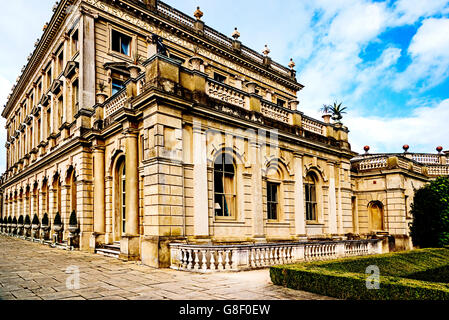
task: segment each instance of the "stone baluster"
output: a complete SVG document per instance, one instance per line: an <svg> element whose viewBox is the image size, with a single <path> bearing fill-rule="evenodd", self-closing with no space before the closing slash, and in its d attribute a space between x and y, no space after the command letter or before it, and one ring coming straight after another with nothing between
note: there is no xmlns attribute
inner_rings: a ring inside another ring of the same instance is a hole
<svg viewBox="0 0 449 320"><path fill-rule="evenodd" d="M195 250L193 251L194 253L194 259L195 263L194 266L194 270L199 270L200 267L199 262L199 250Z"/></svg>
<svg viewBox="0 0 449 320"><path fill-rule="evenodd" d="M223 255L222 257L223 251L218 251L218 270L222 271L223 269L224 271L223 260Z"/></svg>
<svg viewBox="0 0 449 320"><path fill-rule="evenodd" d="M230 250L226 250L225 253L225 270L229 270L231 268L230 263Z"/></svg>
<svg viewBox="0 0 449 320"><path fill-rule="evenodd" d="M231 258L231 262L232 270L238 270L238 251L239 250L235 249L231 251L232 256Z"/></svg>
<svg viewBox="0 0 449 320"><path fill-rule="evenodd" d="M193 257L192 250L190 249L186 250L188 251L188 262L187 269L190 270L192 269L193 265L192 266L193 261Z"/></svg>
<svg viewBox="0 0 449 320"><path fill-rule="evenodd" d="M205 250L203 250L201 251L202 255L202 269L203 271L207 271L207 254L206 256L207 251Z"/></svg>
<svg viewBox="0 0 449 320"><path fill-rule="evenodd" d="M216 271L215 260L215 251L211 251L210 254L210 270L214 271L215 269Z"/></svg>

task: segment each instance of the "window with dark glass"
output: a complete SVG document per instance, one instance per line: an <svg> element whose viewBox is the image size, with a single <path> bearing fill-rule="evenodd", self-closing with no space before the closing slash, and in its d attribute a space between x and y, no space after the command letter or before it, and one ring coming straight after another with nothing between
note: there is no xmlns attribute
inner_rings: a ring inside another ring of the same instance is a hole
<svg viewBox="0 0 449 320"><path fill-rule="evenodd" d="M305 199L306 213L306 217L307 221L317 221L317 207L316 186L316 181L313 175L309 174L306 179L305 182Z"/></svg>
<svg viewBox="0 0 449 320"><path fill-rule="evenodd" d="M279 201L278 203L279 184L271 182L267 182L267 219L270 220L277 220L278 218L278 209Z"/></svg>
<svg viewBox="0 0 449 320"><path fill-rule="evenodd" d="M235 168L232 156L223 153L215 162L214 169L214 185L215 199L214 203L215 215L218 217L230 217L234 215L235 209L236 194L235 189L236 189L235 182Z"/></svg>
<svg viewBox="0 0 449 320"><path fill-rule="evenodd" d="M285 107L285 103L286 104L285 100L279 99L278 97L277 101L277 105L281 107Z"/></svg>
<svg viewBox="0 0 449 320"><path fill-rule="evenodd" d="M113 95L120 91L124 86L124 82L120 80L116 79L112 79L112 95Z"/></svg>
<svg viewBox="0 0 449 320"><path fill-rule="evenodd" d="M218 73L214 73L214 80L218 82L223 83L226 81L226 77Z"/></svg>
<svg viewBox="0 0 449 320"><path fill-rule="evenodd" d="M130 47L132 39L131 37L117 31L113 30L112 29L111 40L111 49L122 54L130 56Z"/></svg>

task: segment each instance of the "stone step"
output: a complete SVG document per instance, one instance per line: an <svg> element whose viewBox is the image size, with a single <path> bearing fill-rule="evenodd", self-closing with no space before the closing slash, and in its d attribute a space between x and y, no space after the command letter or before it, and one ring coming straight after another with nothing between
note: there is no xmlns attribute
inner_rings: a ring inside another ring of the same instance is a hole
<svg viewBox="0 0 449 320"><path fill-rule="evenodd" d="M120 250L118 250L102 249L99 248L95 250L96 253L102 255L114 258L119 258L120 252Z"/></svg>

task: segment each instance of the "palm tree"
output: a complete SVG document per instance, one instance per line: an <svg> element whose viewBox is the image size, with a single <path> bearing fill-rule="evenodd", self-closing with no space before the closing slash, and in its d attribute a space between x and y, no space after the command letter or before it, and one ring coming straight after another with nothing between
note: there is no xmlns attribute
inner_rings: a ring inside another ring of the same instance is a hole
<svg viewBox="0 0 449 320"><path fill-rule="evenodd" d="M322 108L319 109L319 113L320 112L324 114L328 114L332 113L331 109L332 107L333 106L324 104Z"/></svg>
<svg viewBox="0 0 449 320"><path fill-rule="evenodd" d="M333 106L330 107L330 111L332 114L332 119L338 123L341 123L341 121L343 118L343 114L346 114L345 110L347 110L347 107L343 107L341 103L334 102Z"/></svg>

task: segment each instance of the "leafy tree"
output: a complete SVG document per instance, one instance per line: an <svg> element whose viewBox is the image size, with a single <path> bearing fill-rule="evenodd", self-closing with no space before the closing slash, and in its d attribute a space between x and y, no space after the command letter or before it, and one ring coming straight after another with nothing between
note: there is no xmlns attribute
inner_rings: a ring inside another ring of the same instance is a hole
<svg viewBox="0 0 449 320"><path fill-rule="evenodd" d="M441 247L449 245L449 178L445 177L441 177L415 192L414 201L411 212L413 216L413 221L411 225L411 232L412 240L414 245L422 248L437 247Z"/></svg>
<svg viewBox="0 0 449 320"><path fill-rule="evenodd" d="M25 224L24 223L24 220L23 215L21 215L18 220L18 224L21 225Z"/></svg>
<svg viewBox="0 0 449 320"><path fill-rule="evenodd" d="M31 224L31 220L29 215L28 214L25 218L25 223L26 225L30 225Z"/></svg>

